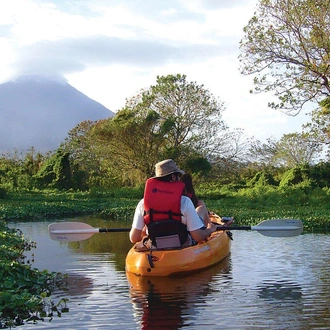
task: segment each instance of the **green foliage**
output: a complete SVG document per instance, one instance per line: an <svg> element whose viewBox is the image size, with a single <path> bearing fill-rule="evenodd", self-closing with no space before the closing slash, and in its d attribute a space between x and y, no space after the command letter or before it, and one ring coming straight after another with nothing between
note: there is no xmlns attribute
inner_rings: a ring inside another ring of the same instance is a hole
<svg viewBox="0 0 330 330"><path fill-rule="evenodd" d="M309 166L299 166L291 169L290 169L284 173L281 179L279 186L282 187L295 185L300 184L305 180L309 180L309 176L310 170Z"/></svg>
<svg viewBox="0 0 330 330"><path fill-rule="evenodd" d="M22 152L21 154L16 151L7 154L0 157L0 185L5 188L9 191L21 189L33 189L34 185L33 175L37 173L39 167L45 158L41 153L37 153L33 147L24 154Z"/></svg>
<svg viewBox="0 0 330 330"><path fill-rule="evenodd" d="M217 199L203 199L209 209L223 216L235 216L236 225L255 225L261 221L266 219L287 218L302 219L304 226L304 232L329 232L330 228L330 194L328 188L319 189L315 189L306 194L300 187L294 186L288 187L285 191L269 186L267 187L258 187L242 189L228 198L224 197Z"/></svg>
<svg viewBox="0 0 330 330"><path fill-rule="evenodd" d="M141 186L129 187L125 187L106 189L107 188L92 187L89 191L89 197L94 198L115 198L136 199L141 199L143 198L144 190L144 185L139 185Z"/></svg>
<svg viewBox="0 0 330 330"><path fill-rule="evenodd" d="M261 172L257 172L253 178L247 183L247 185L252 187L255 186L262 186L273 185L277 185L277 183L274 178L272 174L268 172L264 171L259 171Z"/></svg>
<svg viewBox="0 0 330 330"><path fill-rule="evenodd" d="M69 157L69 153L64 153L59 149L52 157L48 158L46 162L43 165L35 176L37 183L40 188L44 188L48 187L51 188L64 189L68 189L72 186L71 175L71 170Z"/></svg>
<svg viewBox="0 0 330 330"><path fill-rule="evenodd" d="M194 174L194 173L198 174L199 173L205 175L213 168L207 159L203 157L197 156L198 157L193 157L186 160L184 167L186 172L190 172Z"/></svg>
<svg viewBox="0 0 330 330"><path fill-rule="evenodd" d="M325 187L330 187L330 163L322 162L321 162L310 168L310 177L316 182L318 186L322 188Z"/></svg>
<svg viewBox="0 0 330 330"><path fill-rule="evenodd" d="M208 172L210 165L206 159L212 151L216 149L220 152L224 147L223 140L219 136L227 129L222 119L223 103L219 102L203 85L187 81L186 75L176 75L158 76L156 84L127 100L125 107L118 111L115 116L98 122L83 122L69 132L69 137L61 147L62 152L70 153L70 162L72 169L73 188L85 189L95 186L106 188L107 187L134 186L144 183L147 178L153 175L155 164L162 159L173 158L181 167L188 159L193 172ZM47 187L59 187L53 183L58 178L54 170L54 163L49 168L38 174ZM196 157L201 158L198 162Z"/></svg>
<svg viewBox="0 0 330 330"><path fill-rule="evenodd" d="M5 188L1 187L0 188L0 199L5 199L7 196L7 190Z"/></svg>
<svg viewBox="0 0 330 330"><path fill-rule="evenodd" d="M299 112L307 101L320 101L330 94L328 63L330 56L330 49L328 36L330 32L329 18L330 8L330 1L308 0L290 1L274 0L260 0L256 12L244 29L245 35L241 42L241 54L240 59L242 66L242 73L254 75L255 92L274 92L279 101L268 103L272 108L279 109L295 113Z"/></svg>
<svg viewBox="0 0 330 330"><path fill-rule="evenodd" d="M44 311L50 306L54 304L49 298L46 302L45 298L49 296L55 288L62 286L63 276L59 273L51 272L50 274L47 270L41 271L37 269L32 269L30 260L25 261L24 252L30 250L35 247L35 243L26 239L21 231L6 227L7 226L0 220L0 322L0 328L14 326L23 324L25 320L30 320L32 315L34 315L34 320L39 320L43 319L41 315L48 316L52 316Z"/></svg>
<svg viewBox="0 0 330 330"><path fill-rule="evenodd" d="M265 219L284 218L299 218L303 220L305 231L328 231L330 227L330 187L317 188L307 185L305 180L297 184L283 187L267 185L263 186L245 187L233 184L221 185L214 182L210 183L202 182L196 186L196 193L206 204L208 209L224 216L234 216L238 225L253 225ZM116 219L128 222L132 220L137 203L143 195L143 186L135 188L129 188L105 190L94 188L89 192L67 192L67 193L52 191L29 194L10 195L8 199L0 202L0 218L36 219L51 216L63 216L89 214L94 214L98 217ZM12 253L7 248L6 252Z"/></svg>
<svg viewBox="0 0 330 330"><path fill-rule="evenodd" d="M35 220L49 218L55 218L89 214L98 214L102 212L111 213L108 209L125 207L128 205L133 207L143 196L143 187L129 188L127 187L120 189L103 190L98 188L94 188L89 192L81 192L77 191L67 192L61 192L54 190L47 190L12 194L5 200L0 200L0 219L8 220L19 219L28 219Z"/></svg>

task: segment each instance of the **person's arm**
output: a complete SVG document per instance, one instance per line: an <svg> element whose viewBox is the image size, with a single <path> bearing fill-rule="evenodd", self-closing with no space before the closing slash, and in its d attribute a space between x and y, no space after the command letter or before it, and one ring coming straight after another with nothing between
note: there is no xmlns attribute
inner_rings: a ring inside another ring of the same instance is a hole
<svg viewBox="0 0 330 330"><path fill-rule="evenodd" d="M146 230L144 222L143 213L144 209L143 200L141 200L138 204L135 211L131 231L130 229L129 236L130 240L132 243L136 243L140 241L144 237Z"/></svg>
<svg viewBox="0 0 330 330"><path fill-rule="evenodd" d="M184 216L186 220L187 229L194 240L198 242L202 241L208 238L211 234L213 232L216 230L216 226L214 224L210 224L208 228L205 229L204 224L202 220L198 215L193 204L190 199L186 197L182 197L181 204L181 211Z"/></svg>
<svg viewBox="0 0 330 330"><path fill-rule="evenodd" d="M205 227L210 227L210 221L211 223L209 216L205 203L203 201L199 200L198 202L198 206L196 207L196 211L201 219L203 219Z"/></svg>
<svg viewBox="0 0 330 330"><path fill-rule="evenodd" d="M215 231L216 231L216 225L215 225L211 223L208 228L204 229L198 229L190 232L191 237L197 242L199 242L205 240Z"/></svg>
<svg viewBox="0 0 330 330"><path fill-rule="evenodd" d="M138 229L132 227L129 234L130 241L133 243L137 243L137 242L141 241L141 240L143 237L142 230L138 230Z"/></svg>

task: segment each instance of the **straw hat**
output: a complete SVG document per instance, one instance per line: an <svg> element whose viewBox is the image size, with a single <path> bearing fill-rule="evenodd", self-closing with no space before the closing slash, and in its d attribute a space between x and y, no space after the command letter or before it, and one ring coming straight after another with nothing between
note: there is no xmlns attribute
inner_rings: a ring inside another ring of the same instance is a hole
<svg viewBox="0 0 330 330"><path fill-rule="evenodd" d="M167 159L160 162L155 165L155 177L163 177L170 174L175 173L179 173L184 174L185 172L179 169L175 163L172 159Z"/></svg>

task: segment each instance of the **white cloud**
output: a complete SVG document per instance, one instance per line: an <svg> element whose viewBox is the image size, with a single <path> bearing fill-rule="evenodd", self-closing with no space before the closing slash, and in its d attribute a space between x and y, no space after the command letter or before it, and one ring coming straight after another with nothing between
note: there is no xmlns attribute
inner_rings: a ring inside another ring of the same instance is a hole
<svg viewBox="0 0 330 330"><path fill-rule="evenodd" d="M302 117L291 118L267 108L270 95L250 95L252 77L243 77L239 72L238 56L239 52L239 42L243 35L243 28L252 16L258 0L215 1L209 0L178 0L156 1L134 0L74 0L70 1L12 0L0 3L0 44L1 58L0 69L2 82L15 73L62 75L76 88L115 112L125 105L125 99L133 96L141 89L156 83L156 76L179 73L187 75L187 79L202 84L227 105L225 117L230 127L244 128L247 133L262 138L268 137L275 132L278 137L290 127L294 132L301 125Z"/></svg>

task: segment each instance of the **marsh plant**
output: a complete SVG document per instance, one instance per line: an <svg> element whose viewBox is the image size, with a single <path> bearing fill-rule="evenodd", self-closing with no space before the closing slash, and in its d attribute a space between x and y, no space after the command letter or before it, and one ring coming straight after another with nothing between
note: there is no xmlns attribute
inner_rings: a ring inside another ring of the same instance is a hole
<svg viewBox="0 0 330 330"><path fill-rule="evenodd" d="M65 277L62 273L49 272L46 270L41 271L32 267L33 261L33 256L28 261L23 252L29 251L36 247L36 243L25 238L23 233L19 230L8 228L4 222L0 220L0 278L2 279L0 283L0 329L9 328L23 324L26 322L36 322L47 318L52 319L55 312L59 317L61 313L68 311L65 298L56 303L51 298L51 293L57 288L63 288L65 285Z"/></svg>

